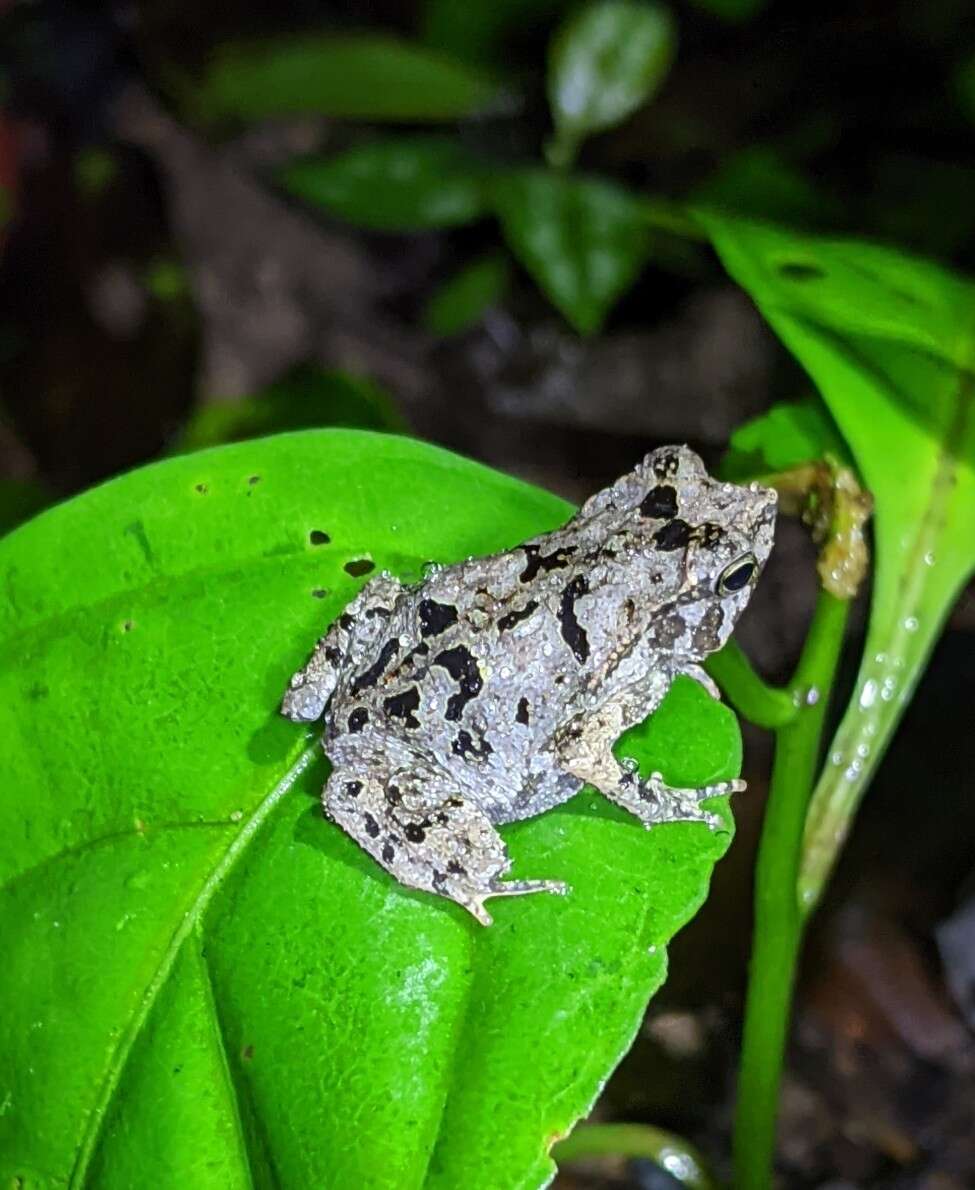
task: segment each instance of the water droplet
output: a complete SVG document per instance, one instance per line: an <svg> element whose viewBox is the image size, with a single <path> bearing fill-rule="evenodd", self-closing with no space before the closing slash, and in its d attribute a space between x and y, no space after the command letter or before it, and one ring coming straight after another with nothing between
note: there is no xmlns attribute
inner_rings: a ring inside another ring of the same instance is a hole
<svg viewBox="0 0 975 1190"><path fill-rule="evenodd" d="M896 687L896 680L892 677L888 677L884 679L881 689L881 697L883 701L888 702L893 698Z"/></svg>
<svg viewBox="0 0 975 1190"><path fill-rule="evenodd" d="M820 692L816 686L810 686L806 693L805 700L807 706L815 706L818 702L820 698Z"/></svg>
<svg viewBox="0 0 975 1190"><path fill-rule="evenodd" d="M814 899L814 891L808 888L805 888L801 890L800 898L803 904L810 904Z"/></svg>
<svg viewBox="0 0 975 1190"><path fill-rule="evenodd" d="M841 751L837 750L831 754L831 761L833 765L840 766L843 762L843 755Z"/></svg>
<svg viewBox="0 0 975 1190"><path fill-rule="evenodd" d="M856 747L857 754L861 759L865 759L869 756L870 748L866 743L861 743Z"/></svg>
<svg viewBox="0 0 975 1190"><path fill-rule="evenodd" d="M512 670L507 666L502 666L499 671L499 675L502 679L506 679L510 678L512 674Z"/></svg>
<svg viewBox="0 0 975 1190"><path fill-rule="evenodd" d="M53 928L58 929L60 928L61 924L59 920L53 920L52 923Z"/></svg>
<svg viewBox="0 0 975 1190"><path fill-rule="evenodd" d="M543 643L542 652L544 656L551 656L553 649L552 644L547 641Z"/></svg>
<svg viewBox="0 0 975 1190"><path fill-rule="evenodd" d="M872 678L866 681L860 696L859 702L860 708L866 710L873 706L875 702L878 690L878 683Z"/></svg>
<svg viewBox="0 0 975 1190"><path fill-rule="evenodd" d="M886 662L887 658L886 653L882 652L878 652L875 656L875 660L878 665L882 665Z"/></svg>
<svg viewBox="0 0 975 1190"><path fill-rule="evenodd" d="M916 632L919 626L917 617L909 616L904 621L904 628L909 632Z"/></svg>
<svg viewBox="0 0 975 1190"><path fill-rule="evenodd" d="M862 769L862 765L860 761L855 759L849 765L845 771L844 776L846 780L851 782L856 780Z"/></svg>
<svg viewBox="0 0 975 1190"><path fill-rule="evenodd" d="M243 811L239 809L232 812L229 817L232 822L238 822L242 819L243 815Z"/></svg>
<svg viewBox="0 0 975 1190"><path fill-rule="evenodd" d="M924 563L929 567L935 565L935 554L931 551L927 551L924 556Z"/></svg>

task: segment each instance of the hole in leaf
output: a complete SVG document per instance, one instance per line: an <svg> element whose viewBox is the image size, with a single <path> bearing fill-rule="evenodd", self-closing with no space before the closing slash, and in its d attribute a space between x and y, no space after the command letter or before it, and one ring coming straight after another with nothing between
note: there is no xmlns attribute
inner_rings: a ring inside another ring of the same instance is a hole
<svg viewBox="0 0 975 1190"><path fill-rule="evenodd" d="M781 276L789 280L804 281L819 279L823 279L826 275L825 271L819 266L814 264L796 261L786 261L778 263L778 271Z"/></svg>
<svg viewBox="0 0 975 1190"><path fill-rule="evenodd" d="M327 589L321 588L317 588L312 590L311 595L316 598L321 599L326 597L328 593Z"/></svg>
<svg viewBox="0 0 975 1190"><path fill-rule="evenodd" d="M324 531L318 529L310 530L309 537L310 543L314 546L318 546L328 544L331 540L329 534Z"/></svg>
<svg viewBox="0 0 975 1190"><path fill-rule="evenodd" d="M134 627L134 623L131 619L127 619L122 623L121 628L123 632L127 632L131 631Z"/></svg>
<svg viewBox="0 0 975 1190"><path fill-rule="evenodd" d="M359 577L369 573L375 568L375 564L371 559L365 558L357 558L349 561L345 564L344 568L347 573L354 577Z"/></svg>

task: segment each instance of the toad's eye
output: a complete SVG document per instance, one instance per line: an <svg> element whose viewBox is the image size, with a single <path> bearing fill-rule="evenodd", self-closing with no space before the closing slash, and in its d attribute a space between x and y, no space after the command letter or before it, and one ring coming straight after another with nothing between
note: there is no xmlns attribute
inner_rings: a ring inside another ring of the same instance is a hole
<svg viewBox="0 0 975 1190"><path fill-rule="evenodd" d="M757 569L757 561L752 554L746 554L736 560L726 567L719 577L717 584L717 592L721 595L725 595L740 591L750 582Z"/></svg>

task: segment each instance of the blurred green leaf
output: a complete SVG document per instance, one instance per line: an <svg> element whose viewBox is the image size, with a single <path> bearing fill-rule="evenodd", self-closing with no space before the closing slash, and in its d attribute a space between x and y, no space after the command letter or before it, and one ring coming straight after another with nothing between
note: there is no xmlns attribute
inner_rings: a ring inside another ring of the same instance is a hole
<svg viewBox="0 0 975 1190"><path fill-rule="evenodd" d="M284 186L299 197L357 225L380 230L409 231L468 223L480 217L485 212L488 175L485 165L453 138L431 136L386 139L359 146L333 158L301 160L285 168L280 175Z"/></svg>
<svg viewBox="0 0 975 1190"><path fill-rule="evenodd" d="M649 251L649 231L643 205L628 192L608 182L538 170L512 172L499 178L493 194L505 236L514 253L554 304L581 334L599 330L612 305L642 270Z"/></svg>
<svg viewBox="0 0 975 1190"><path fill-rule="evenodd" d="M460 334L478 323L487 309L500 303L510 280L511 267L507 257L497 253L491 253L473 262L455 274L430 298L423 311L422 320L424 327L433 334L445 337Z"/></svg>
<svg viewBox="0 0 975 1190"><path fill-rule="evenodd" d="M826 407L818 397L811 396L799 401L774 405L769 410L739 427L731 436L728 452L722 462L722 476L732 481L755 477L764 473L785 471L803 463L821 460L827 453L843 461L849 460L849 451Z"/></svg>
<svg viewBox="0 0 975 1190"><path fill-rule="evenodd" d="M767 7L768 0L689 0L694 6L707 12L730 24L739 24L747 22L757 15Z"/></svg>
<svg viewBox="0 0 975 1190"><path fill-rule="evenodd" d="M553 166L570 165L583 138L618 124L655 94L667 75L676 50L676 24L667 7L634 0L599 0L580 9L557 31L550 48L548 71L548 93L556 134L547 154Z"/></svg>
<svg viewBox="0 0 975 1190"><path fill-rule="evenodd" d="M313 365L301 365L257 395L231 401L215 401L204 405L193 413L175 449L180 453L281 432L322 427L346 427L397 432L406 427L388 394L371 380L340 371L325 371Z"/></svg>
<svg viewBox="0 0 975 1190"><path fill-rule="evenodd" d="M917 683L952 604L975 567L975 283L920 258L862 241L809 237L700 210L697 217L707 229L728 271L752 296L764 316L810 374L855 457L860 472L875 501L875 560L870 621L855 694L831 744L831 756L810 803L801 894L812 905L859 802Z"/></svg>
<svg viewBox="0 0 975 1190"><path fill-rule="evenodd" d="M489 76L423 46L384 35L363 33L358 35L339 34L271 39L257 43L233 43L220 46L210 60L201 83L189 86L187 100L204 119L234 116L249 119L296 113L316 113L338 118L384 121L452 121L484 112L499 103L499 87Z"/></svg>
<svg viewBox="0 0 975 1190"><path fill-rule="evenodd" d="M557 13L569 7L571 0L462 0L427 0L422 6L421 22L424 42L470 62L490 62L500 58L505 40L513 35L530 33L544 27Z"/></svg>
<svg viewBox="0 0 975 1190"><path fill-rule="evenodd" d="M649 829L588 789L552 812L501 828L514 858L513 875L565 878L568 896L513 898L492 906L496 924L485 930L457 905L401 886L322 813L318 795L328 770L314 731L285 721L277 711L288 677L364 582L348 566L365 558L397 575L416 575L427 558L450 562L507 548L563 522L572 508L550 494L420 442L348 430L289 434L167 460L123 476L52 510L0 541L0 931L0 1185L205 1189L260 1186L409 1190L503 1190L546 1186L555 1172L549 1149L589 1108L639 1027L650 995L664 982L667 942L704 900L713 866L731 840L726 798L712 803L728 830L680 822ZM680 677L657 712L628 738L628 755L676 785L700 785L738 773L742 745L735 717L693 681Z"/></svg>
<svg viewBox="0 0 975 1190"><path fill-rule="evenodd" d="M720 165L696 191L693 198L697 204L724 209L731 215L813 226L841 217L839 206L811 183L802 172L793 167L775 150L766 146L755 145L734 154Z"/></svg>

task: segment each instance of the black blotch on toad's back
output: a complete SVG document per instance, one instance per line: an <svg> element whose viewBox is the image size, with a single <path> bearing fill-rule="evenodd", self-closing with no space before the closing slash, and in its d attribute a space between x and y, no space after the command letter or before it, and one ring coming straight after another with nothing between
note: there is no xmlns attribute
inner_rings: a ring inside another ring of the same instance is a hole
<svg viewBox="0 0 975 1190"><path fill-rule="evenodd" d="M585 576L577 575L567 585L562 594L558 613L561 635L581 665L588 659L590 650L587 633L578 622L575 613L575 601L589 591L589 583Z"/></svg>
<svg viewBox="0 0 975 1190"><path fill-rule="evenodd" d="M423 637L439 635L457 622L458 615L456 607L450 604L441 603L432 599L423 599L418 606L418 611L421 627L421 633Z"/></svg>
<svg viewBox="0 0 975 1190"><path fill-rule="evenodd" d="M358 694L363 690L374 686L386 669L399 647L399 642L398 638L392 638L383 645L378 657L372 666L355 677L350 686L350 692L353 696Z"/></svg>
<svg viewBox="0 0 975 1190"><path fill-rule="evenodd" d="M518 579L523 583L531 582L541 572L548 572L554 569L564 569L569 565L568 558L578 550L576 546L569 546L559 547L549 554L542 555L540 546L536 544L526 544L521 547L526 556L526 564Z"/></svg>
<svg viewBox="0 0 975 1190"><path fill-rule="evenodd" d="M507 631L532 615L539 605L537 600L529 600L524 606L507 613L497 619L497 626L499 633Z"/></svg>
<svg viewBox="0 0 975 1190"><path fill-rule="evenodd" d="M452 751L457 755L465 758L472 757L483 758L493 753L493 749L488 741L482 734L475 740L471 733L464 729L460 729L451 744Z"/></svg>
<svg viewBox="0 0 975 1190"><path fill-rule="evenodd" d="M459 645L435 655L433 664L444 668L459 686L458 692L449 696L444 718L454 721L460 719L465 705L479 694L484 685L476 659L466 646Z"/></svg>
<svg viewBox="0 0 975 1190"><path fill-rule="evenodd" d="M350 714L348 720L348 731L353 734L361 731L369 720L368 709L360 707L354 709Z"/></svg>
<svg viewBox="0 0 975 1190"><path fill-rule="evenodd" d="M412 729L418 728L421 724L414 714L420 703L420 694L417 686L412 686L398 694L386 697L383 701L383 707L387 717L393 717L402 719L406 727Z"/></svg>
<svg viewBox="0 0 975 1190"><path fill-rule="evenodd" d="M684 520L677 518L663 525L654 535L653 539L658 549L665 551L677 550L688 546L692 533L691 526Z"/></svg>
<svg viewBox="0 0 975 1190"><path fill-rule="evenodd" d="M651 489L644 498L640 505L640 513L645 517L665 520L669 520L677 516L678 509L676 489L670 485L661 484Z"/></svg>

